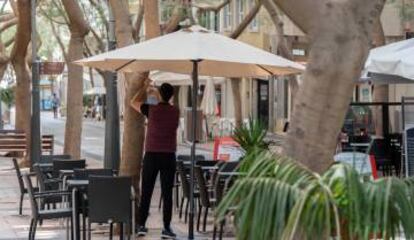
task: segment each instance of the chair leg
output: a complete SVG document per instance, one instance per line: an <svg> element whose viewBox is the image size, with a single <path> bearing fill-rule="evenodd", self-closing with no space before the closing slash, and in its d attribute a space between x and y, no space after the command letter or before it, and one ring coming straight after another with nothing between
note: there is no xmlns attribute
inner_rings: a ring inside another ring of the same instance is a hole
<svg viewBox="0 0 414 240"><path fill-rule="evenodd" d="M161 193L159 200L159 202L158 209L161 210L162 205L162 201L163 197Z"/></svg>
<svg viewBox="0 0 414 240"><path fill-rule="evenodd" d="M181 201L179 212L179 219L183 218L182 217L182 214L184 202L184 196L183 198L182 196Z"/></svg>
<svg viewBox="0 0 414 240"><path fill-rule="evenodd" d="M224 228L225 222L225 220L222 220L220 223L219 238L219 240L222 240Z"/></svg>
<svg viewBox="0 0 414 240"><path fill-rule="evenodd" d="M199 205L199 208L197 220L197 231L199 231L201 217L202 207L203 206Z"/></svg>
<svg viewBox="0 0 414 240"><path fill-rule="evenodd" d="M89 219L88 222L88 239L91 240L91 223Z"/></svg>
<svg viewBox="0 0 414 240"><path fill-rule="evenodd" d="M186 202L185 215L185 221L183 222L187 223L188 214L189 208L189 201L187 198Z"/></svg>
<svg viewBox="0 0 414 240"><path fill-rule="evenodd" d="M32 233L32 240L35 240L35 236L37 227L37 224L38 220L36 219L34 219Z"/></svg>
<svg viewBox="0 0 414 240"><path fill-rule="evenodd" d="M120 235L119 239L122 240L124 239L124 223L121 222L120 225Z"/></svg>
<svg viewBox="0 0 414 240"><path fill-rule="evenodd" d="M211 239L215 240L216 238L217 227L216 224L214 224L213 229L213 238Z"/></svg>
<svg viewBox="0 0 414 240"><path fill-rule="evenodd" d="M113 238L113 224L111 221L110 226L109 239L112 240Z"/></svg>
<svg viewBox="0 0 414 240"><path fill-rule="evenodd" d="M20 196L19 209L19 215L22 215L22 210L23 202L24 194L23 192Z"/></svg>
<svg viewBox="0 0 414 240"><path fill-rule="evenodd" d="M209 208L207 207L206 206L204 215L203 228L203 232L206 232L206 225L207 221L208 211Z"/></svg>
<svg viewBox="0 0 414 240"><path fill-rule="evenodd" d="M31 240L32 238L31 239L32 233L33 228L34 220L32 217L30 224L29 233L28 235L28 239Z"/></svg>

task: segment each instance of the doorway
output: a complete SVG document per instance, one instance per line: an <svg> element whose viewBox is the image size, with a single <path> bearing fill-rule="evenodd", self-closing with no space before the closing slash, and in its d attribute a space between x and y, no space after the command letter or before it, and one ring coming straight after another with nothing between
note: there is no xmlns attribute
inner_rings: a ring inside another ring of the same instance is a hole
<svg viewBox="0 0 414 240"><path fill-rule="evenodd" d="M266 128L268 127L269 117L269 85L268 81L261 80L257 80L258 85L257 92L258 99L257 104L258 102L257 108L257 112L258 120L262 122L265 126Z"/></svg>

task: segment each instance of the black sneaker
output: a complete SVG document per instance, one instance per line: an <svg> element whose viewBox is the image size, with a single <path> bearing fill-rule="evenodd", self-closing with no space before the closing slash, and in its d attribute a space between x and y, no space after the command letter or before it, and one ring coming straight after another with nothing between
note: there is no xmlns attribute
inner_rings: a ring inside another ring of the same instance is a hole
<svg viewBox="0 0 414 240"><path fill-rule="evenodd" d="M164 228L162 231L162 233L161 238L164 239L176 239L176 235L172 230L171 228Z"/></svg>
<svg viewBox="0 0 414 240"><path fill-rule="evenodd" d="M138 237L142 237L146 236L148 232L148 228L147 228L144 226L137 226L136 230L136 234L137 232Z"/></svg>

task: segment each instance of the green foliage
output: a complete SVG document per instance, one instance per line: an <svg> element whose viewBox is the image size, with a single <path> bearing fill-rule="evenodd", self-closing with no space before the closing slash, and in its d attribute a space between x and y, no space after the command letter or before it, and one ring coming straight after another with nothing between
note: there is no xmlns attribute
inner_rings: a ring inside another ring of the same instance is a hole
<svg viewBox="0 0 414 240"><path fill-rule="evenodd" d="M413 187L414 179L404 180L393 178L383 178L378 180L363 182L358 174L351 166L344 164L334 164L321 176L306 169L290 159L272 154L267 151L263 150L252 153L245 158L254 157L255 161L234 184L221 202L216 213L219 220L230 214L234 214L238 239L295 239L328 239L332 237L341 236L348 239L394 239L403 233L406 239L414 239L414 192Z"/></svg>
<svg viewBox="0 0 414 240"><path fill-rule="evenodd" d="M5 103L9 107L14 104L15 99L14 96L14 88L11 87L7 87L9 88L0 89L0 100Z"/></svg>
<svg viewBox="0 0 414 240"><path fill-rule="evenodd" d="M243 124L239 127L234 130L234 135L233 137L237 143L239 143L243 150L247 153L249 153L257 149L268 149L268 143L266 143L265 139L267 131L265 126L262 122L258 120L254 120L251 118L249 118L249 122L247 124Z"/></svg>

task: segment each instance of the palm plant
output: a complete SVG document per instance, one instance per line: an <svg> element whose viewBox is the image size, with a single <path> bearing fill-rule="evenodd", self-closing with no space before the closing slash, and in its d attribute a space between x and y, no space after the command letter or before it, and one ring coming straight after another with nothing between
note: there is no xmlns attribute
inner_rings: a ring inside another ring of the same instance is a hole
<svg viewBox="0 0 414 240"><path fill-rule="evenodd" d="M269 144L265 142L265 139L267 131L265 125L261 121L250 118L249 119L248 123L243 124L235 129L233 136L234 140L239 143L241 147L246 153L250 153L255 149L267 149Z"/></svg>
<svg viewBox="0 0 414 240"><path fill-rule="evenodd" d="M339 239L371 239L376 238L393 239L403 234L406 239L414 239L414 192L412 185L414 181L395 178L384 178L374 181L363 181L356 171L350 165L340 164L334 164L322 175L318 175L286 157L275 155L267 151L262 150L251 153L245 157L244 161L254 158L250 167L243 176L238 179L223 198L216 212L219 220L230 214L234 215L238 239L327 239L335 237ZM228 209L235 209L232 213Z"/></svg>

